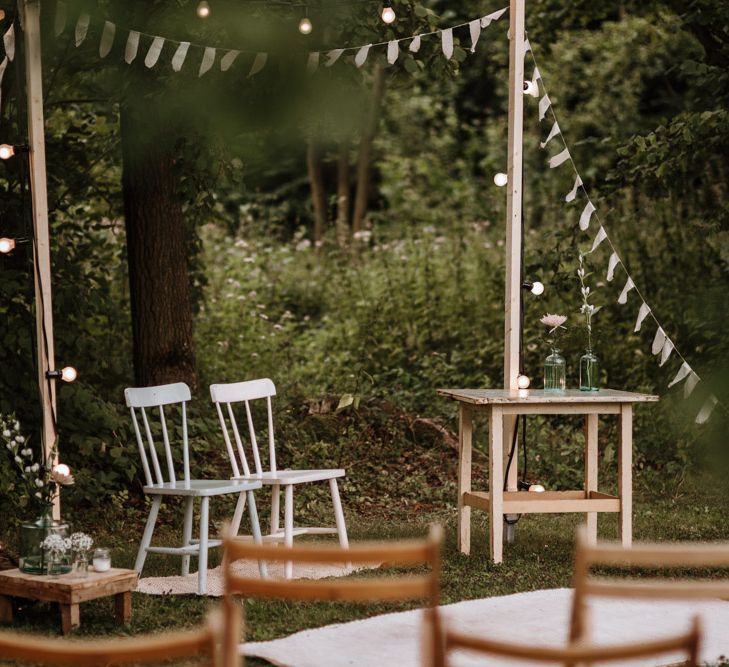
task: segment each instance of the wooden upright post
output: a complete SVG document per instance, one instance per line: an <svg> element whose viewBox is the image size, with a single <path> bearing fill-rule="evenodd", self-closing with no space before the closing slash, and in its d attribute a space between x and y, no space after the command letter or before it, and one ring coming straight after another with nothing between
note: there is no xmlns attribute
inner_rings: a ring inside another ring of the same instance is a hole
<svg viewBox="0 0 729 667"><path fill-rule="evenodd" d="M504 389L517 390L517 379L519 371L521 328L522 269L521 264L522 240L522 224L523 101L525 22L525 0L510 0L509 59L509 77L507 191L507 207L505 256L505 331L504 354ZM512 416L504 416L504 449L507 454L511 444L516 418ZM506 484L511 492L517 490L517 464L513 461Z"/></svg>
<svg viewBox="0 0 729 667"><path fill-rule="evenodd" d="M44 458L48 457L56 440L57 432L54 418L56 407L55 381L48 382L46 371L54 369L54 350L49 231L47 196L42 77L40 26L40 0L23 0L22 7L24 14L23 24L27 99L27 117L28 121L30 178L34 235L34 266L38 379L42 411L41 433ZM54 518L60 518L60 504L57 499L54 505Z"/></svg>

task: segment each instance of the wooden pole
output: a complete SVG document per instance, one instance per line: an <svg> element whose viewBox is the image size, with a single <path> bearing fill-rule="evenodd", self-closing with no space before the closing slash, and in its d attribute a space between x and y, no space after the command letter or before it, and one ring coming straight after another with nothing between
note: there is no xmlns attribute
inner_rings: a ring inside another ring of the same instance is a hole
<svg viewBox="0 0 729 667"><path fill-rule="evenodd" d="M42 80L40 25L40 0L23 0L24 19L23 23L26 79L30 177L34 236L34 267L38 379L42 411L41 432L44 460L50 455L57 437L55 418L56 406L56 380L48 381L45 373L55 367L54 353L50 251L46 172ZM54 519L60 518L60 503L57 497L53 510Z"/></svg>
<svg viewBox="0 0 729 667"><path fill-rule="evenodd" d="M521 264L522 242L522 223L523 104L525 17L525 0L510 0L509 59L509 77L507 191L507 210L505 252L505 330L504 353L504 389L517 390L517 380L520 362L522 269ZM508 415L504 420L504 449L507 454L511 445L516 418ZM517 491L517 466L514 460L509 472L507 484L509 490Z"/></svg>

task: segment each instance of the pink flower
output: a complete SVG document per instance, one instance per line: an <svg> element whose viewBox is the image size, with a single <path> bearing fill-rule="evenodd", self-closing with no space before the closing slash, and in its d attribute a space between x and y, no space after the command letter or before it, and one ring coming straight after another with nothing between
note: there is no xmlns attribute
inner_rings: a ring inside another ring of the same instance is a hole
<svg viewBox="0 0 729 667"><path fill-rule="evenodd" d="M543 316L539 321L550 328L550 333L563 326L567 319L567 317L562 315L548 313Z"/></svg>

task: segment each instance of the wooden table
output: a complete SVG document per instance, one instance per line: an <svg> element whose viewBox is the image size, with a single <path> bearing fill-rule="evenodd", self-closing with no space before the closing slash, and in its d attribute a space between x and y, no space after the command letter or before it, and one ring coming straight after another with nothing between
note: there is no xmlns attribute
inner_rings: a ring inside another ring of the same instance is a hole
<svg viewBox="0 0 729 667"><path fill-rule="evenodd" d="M12 597L20 597L29 599L59 603L61 613L62 633L67 634L80 625L80 616L79 603L113 594L115 601L115 617L119 623L128 623L131 618L131 593L137 586L137 572L132 570L113 568L111 570L101 573L90 570L87 577L81 578L68 574L55 577L26 574L18 569L0 571L0 622L8 623L12 622Z"/></svg>
<svg viewBox="0 0 729 667"><path fill-rule="evenodd" d="M619 535L623 545L631 545L632 538L632 403L658 401L657 396L605 389L596 392L527 390L441 389L437 393L459 402L458 526L458 546L461 553L470 554L470 524L472 507L488 511L490 526L490 554L494 563L503 561L503 527L505 514L584 512L587 520L588 536L594 543L597 535L597 512L617 512L619 516ZM509 447L504 445L504 440L519 414L548 414L585 415L585 456L584 489L571 491L547 491L543 493L518 492L516 488L517 477L516 460L511 465L509 476L509 491L504 491L504 469ZM618 463L618 496L598 492L598 419L600 414L616 414L619 420ZM489 492L471 491L473 415L480 412L486 413L489 421Z"/></svg>

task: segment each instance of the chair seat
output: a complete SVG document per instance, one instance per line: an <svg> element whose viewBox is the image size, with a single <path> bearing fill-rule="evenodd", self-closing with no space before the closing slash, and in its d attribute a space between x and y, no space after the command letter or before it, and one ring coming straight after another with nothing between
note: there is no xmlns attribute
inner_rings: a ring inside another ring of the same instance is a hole
<svg viewBox="0 0 729 667"><path fill-rule="evenodd" d="M187 484L183 481L169 482L159 485L145 486L143 490L146 494L155 495L170 495L200 497L207 497L259 489L262 487L262 481L252 478L240 479L214 480L190 480Z"/></svg>
<svg viewBox="0 0 729 667"><path fill-rule="evenodd" d="M345 469L326 469L324 470L284 470L273 472L264 472L260 475L253 475L234 477L231 479L242 480L259 481L264 485L275 485L273 484L287 485L319 481L334 479L345 476Z"/></svg>

